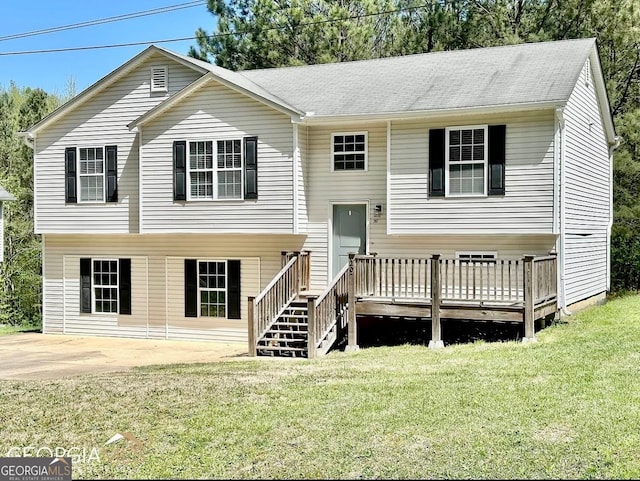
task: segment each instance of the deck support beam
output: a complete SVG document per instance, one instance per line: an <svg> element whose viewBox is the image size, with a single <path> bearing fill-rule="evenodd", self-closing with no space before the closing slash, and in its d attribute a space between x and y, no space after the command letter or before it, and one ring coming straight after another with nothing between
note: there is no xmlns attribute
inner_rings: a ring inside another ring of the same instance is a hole
<svg viewBox="0 0 640 481"><path fill-rule="evenodd" d="M348 286L348 343L344 351L356 351L360 348L357 343L357 327L356 304L355 291L356 293L355 264L355 254L351 253L349 255Z"/></svg>
<svg viewBox="0 0 640 481"><path fill-rule="evenodd" d="M256 357L257 353L257 342L256 323L254 317L254 313L255 297L250 296L252 297L248 297L248 355L251 357Z"/></svg>
<svg viewBox="0 0 640 481"><path fill-rule="evenodd" d="M307 356L310 360L317 356L317 345L316 328L315 309L317 296L307 296L307 314L308 318L307 337Z"/></svg>
<svg viewBox="0 0 640 481"><path fill-rule="evenodd" d="M431 261L431 291L432 303L431 307L432 321L432 335L428 345L429 348L443 348L444 344L442 340L440 312L441 298L441 286L440 263L440 255L437 254L432 256Z"/></svg>
<svg viewBox="0 0 640 481"><path fill-rule="evenodd" d="M523 343L536 342L535 331L534 300L534 281L533 264L534 256L525 256L524 259L524 332Z"/></svg>

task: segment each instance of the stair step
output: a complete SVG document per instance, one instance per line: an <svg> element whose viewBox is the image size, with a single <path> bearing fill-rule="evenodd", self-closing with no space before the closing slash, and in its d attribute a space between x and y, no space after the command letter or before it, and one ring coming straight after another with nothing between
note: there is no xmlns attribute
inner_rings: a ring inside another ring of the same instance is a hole
<svg viewBox="0 0 640 481"><path fill-rule="evenodd" d="M276 330L270 330L265 333L265 337L266 336L270 334L277 335L301 334L307 335L307 331L297 330L278 329Z"/></svg>
<svg viewBox="0 0 640 481"><path fill-rule="evenodd" d="M259 350L264 350L273 351L278 350L282 351L301 352L306 352L307 348L306 347L302 348L294 347L272 346L261 346L261 345L256 348Z"/></svg>

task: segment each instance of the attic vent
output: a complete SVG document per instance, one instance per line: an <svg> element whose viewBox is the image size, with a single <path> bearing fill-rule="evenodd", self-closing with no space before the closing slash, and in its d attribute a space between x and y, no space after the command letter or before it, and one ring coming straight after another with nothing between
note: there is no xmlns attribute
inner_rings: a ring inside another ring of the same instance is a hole
<svg viewBox="0 0 640 481"><path fill-rule="evenodd" d="M585 83L587 87L589 87L591 82L591 71L590 60L591 59L587 58L585 68Z"/></svg>
<svg viewBox="0 0 640 481"><path fill-rule="evenodd" d="M151 72L151 92L168 92L168 70L166 66L160 66L158 67L152 67Z"/></svg>

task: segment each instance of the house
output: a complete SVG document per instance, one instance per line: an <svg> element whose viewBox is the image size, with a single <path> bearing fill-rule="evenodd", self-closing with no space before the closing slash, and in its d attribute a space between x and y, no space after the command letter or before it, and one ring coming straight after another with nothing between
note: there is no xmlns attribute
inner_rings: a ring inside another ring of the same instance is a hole
<svg viewBox="0 0 640 481"><path fill-rule="evenodd" d="M43 332L136 337L249 342L251 352L298 350L307 356L326 351L344 328L349 330L349 347L357 347L356 314L398 314L431 318L434 346L440 345L440 318L461 317L522 321L525 339L535 339L534 320L603 300L609 286L609 239L612 217L612 155L616 138L594 38L423 54L356 62L234 72L152 45L22 134L34 151L35 231L43 236Z"/></svg>
<svg viewBox="0 0 640 481"><path fill-rule="evenodd" d="M0 185L0 262L4 262L4 218L3 205L5 201L10 201L15 200L15 197L8 192Z"/></svg>

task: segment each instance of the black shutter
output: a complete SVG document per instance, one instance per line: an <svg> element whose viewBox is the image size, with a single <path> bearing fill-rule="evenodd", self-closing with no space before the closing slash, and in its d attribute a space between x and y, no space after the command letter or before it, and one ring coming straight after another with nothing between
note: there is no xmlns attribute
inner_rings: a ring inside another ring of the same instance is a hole
<svg viewBox="0 0 640 481"><path fill-rule="evenodd" d="M65 149L65 176L66 180L65 185L65 203L77 203L77 196L76 157L76 147L70 147Z"/></svg>
<svg viewBox="0 0 640 481"><path fill-rule="evenodd" d="M197 317L198 313L198 285L197 262L195 259L185 259L184 264L184 275L185 297L185 317Z"/></svg>
<svg viewBox="0 0 640 481"><path fill-rule="evenodd" d="M244 199L257 199L258 195L257 162L257 158L258 154L257 150L258 144L258 137L246 137L244 140L244 152L245 160L244 164L245 186Z"/></svg>
<svg viewBox="0 0 640 481"><path fill-rule="evenodd" d="M119 259L119 291L120 309L119 313L129 315L131 314L131 259Z"/></svg>
<svg viewBox="0 0 640 481"><path fill-rule="evenodd" d="M441 197L445 196L445 179L446 175L445 170L445 129L430 129L429 134L429 197Z"/></svg>
<svg viewBox="0 0 640 481"><path fill-rule="evenodd" d="M174 141L173 146L173 156L174 178L174 200L186 200L186 141Z"/></svg>
<svg viewBox="0 0 640 481"><path fill-rule="evenodd" d="M240 260L227 260L227 283L228 287L227 290L228 307L227 319L241 319L241 291Z"/></svg>
<svg viewBox="0 0 640 481"><path fill-rule="evenodd" d="M91 258L81 258L80 261L81 294L80 299L80 313L91 313L92 311L91 307L92 303L91 290Z"/></svg>
<svg viewBox="0 0 640 481"><path fill-rule="evenodd" d="M117 146L106 146L106 167L107 189L106 202L118 202L117 179Z"/></svg>
<svg viewBox="0 0 640 481"><path fill-rule="evenodd" d="M506 125L496 125L488 127L488 150L489 154L488 165L489 169L488 176L488 195L505 195L505 145Z"/></svg>

